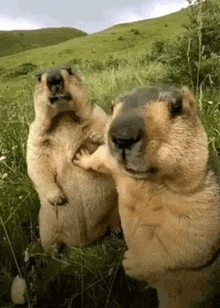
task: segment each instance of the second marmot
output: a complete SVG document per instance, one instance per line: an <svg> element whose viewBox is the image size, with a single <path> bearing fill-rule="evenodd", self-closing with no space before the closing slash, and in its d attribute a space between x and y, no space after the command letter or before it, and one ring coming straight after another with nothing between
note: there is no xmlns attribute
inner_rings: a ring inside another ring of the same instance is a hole
<svg viewBox="0 0 220 308"><path fill-rule="evenodd" d="M119 227L119 219L117 207L117 195L114 182L111 177L103 175L93 171L86 171L72 163L72 159L80 147L85 147L92 153L101 143L107 119L105 112L98 106L89 104L87 85L84 84L78 75L68 68L46 72L39 77L39 83L35 91L35 119L30 128L27 146L27 156L28 174L33 181L40 198L41 206L39 215L41 243L44 249L52 249L53 245L59 242L77 245L89 245L101 236L109 225L113 230ZM100 136L95 142L90 132L95 132Z"/></svg>

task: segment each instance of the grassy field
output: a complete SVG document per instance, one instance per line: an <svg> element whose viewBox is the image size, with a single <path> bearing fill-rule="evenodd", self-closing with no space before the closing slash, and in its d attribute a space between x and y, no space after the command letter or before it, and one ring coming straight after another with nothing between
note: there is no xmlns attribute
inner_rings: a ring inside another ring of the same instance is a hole
<svg viewBox="0 0 220 308"><path fill-rule="evenodd" d="M56 45L29 50L5 57L1 57L0 70L0 307L14 307L10 298L10 291L13 278L20 273L26 281L28 286L27 303L24 307L60 307L121 308L146 307L153 308L157 306L155 291L143 284L125 276L121 263L125 246L122 238L111 235L99 240L96 244L88 248L68 248L64 253L53 259L42 251L39 242L38 222L39 200L26 171L26 144L29 126L34 119L33 100L33 93L36 82L36 73L41 70L68 64L72 64L81 74L84 81L88 83L91 102L98 104L109 112L110 103L117 96L136 87L166 82L166 65L156 61L151 62L146 55L154 39L169 38L175 39L175 35L181 33L181 24L187 22L187 11L183 11L161 18L124 25L119 25L96 34L80 37ZM207 131L209 139L209 146L211 150L219 150L220 144L220 95L211 98L206 92L201 97L201 117Z"/></svg>

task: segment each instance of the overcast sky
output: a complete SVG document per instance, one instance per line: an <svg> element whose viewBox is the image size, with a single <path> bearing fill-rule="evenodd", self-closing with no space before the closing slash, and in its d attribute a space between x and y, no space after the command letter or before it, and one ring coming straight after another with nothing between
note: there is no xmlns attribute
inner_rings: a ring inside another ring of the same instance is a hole
<svg viewBox="0 0 220 308"><path fill-rule="evenodd" d="M115 24L125 22L129 22L161 16L177 11L184 7L188 6L187 0L79 0L21 0L2 0L0 3L0 30L33 29L48 27L64 27L62 26L74 27L90 33L105 29Z"/></svg>

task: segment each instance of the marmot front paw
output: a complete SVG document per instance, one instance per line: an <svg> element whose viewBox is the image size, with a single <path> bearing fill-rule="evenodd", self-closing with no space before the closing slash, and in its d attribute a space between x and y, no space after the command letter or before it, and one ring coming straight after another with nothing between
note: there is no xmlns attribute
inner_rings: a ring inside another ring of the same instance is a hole
<svg viewBox="0 0 220 308"><path fill-rule="evenodd" d="M90 159L91 155L90 154L86 149L82 148L81 147L75 155L74 160L73 158L73 163L77 165L83 167L81 168L88 169L90 166Z"/></svg>
<svg viewBox="0 0 220 308"><path fill-rule="evenodd" d="M92 130L88 137L88 139L91 143L95 143L100 145L103 144L104 144L104 139L103 135L99 135L97 132L93 131Z"/></svg>
<svg viewBox="0 0 220 308"><path fill-rule="evenodd" d="M66 193L60 192L60 194L55 196L51 196L47 198L48 202L52 205L54 206L58 205L60 206L65 205L68 201L67 196L64 194Z"/></svg>

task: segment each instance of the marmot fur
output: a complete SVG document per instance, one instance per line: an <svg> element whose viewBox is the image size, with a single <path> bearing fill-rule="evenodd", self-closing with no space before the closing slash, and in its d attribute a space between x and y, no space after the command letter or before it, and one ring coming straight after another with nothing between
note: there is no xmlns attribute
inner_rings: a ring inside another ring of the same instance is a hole
<svg viewBox="0 0 220 308"><path fill-rule="evenodd" d="M74 162L87 169L92 168L113 175L119 196L119 212L126 243L128 248L124 256L123 265L127 274L138 279L147 281L157 288L160 308L189 308L193 303L209 297L216 292L220 291L220 192L219 179L208 164L208 148L207 137L198 115L196 99L187 89L173 89L162 91L155 88L139 89L124 97L119 97L113 109L113 115L106 133L106 145L102 145L91 155L85 151L78 152Z"/></svg>
<svg viewBox="0 0 220 308"><path fill-rule="evenodd" d="M41 242L44 249L52 249L53 245L59 242L77 245L89 245L102 235L109 225L113 231L119 227L119 219L117 207L117 194L114 182L111 176L103 175L93 171L87 171L73 164L72 160L75 154L82 146L92 153L102 141L105 126L107 121L107 117L104 111L96 105L91 105L88 98L87 85L83 83L79 76L66 67L62 69L46 72L39 77L39 83L36 88L34 97L35 107L35 119L30 128L27 146L27 156L28 174L34 183L40 199L41 205L39 216ZM99 135L95 142L92 136L94 132Z"/></svg>

